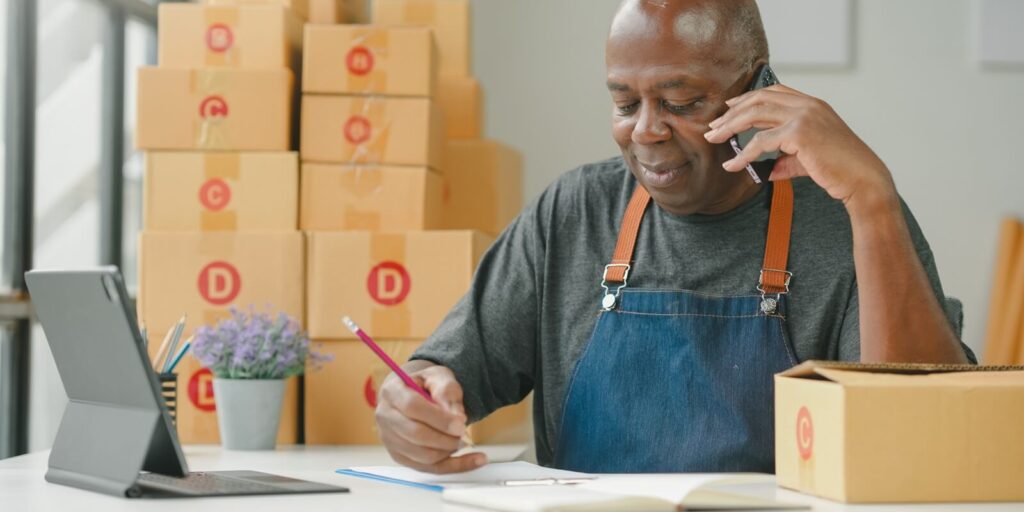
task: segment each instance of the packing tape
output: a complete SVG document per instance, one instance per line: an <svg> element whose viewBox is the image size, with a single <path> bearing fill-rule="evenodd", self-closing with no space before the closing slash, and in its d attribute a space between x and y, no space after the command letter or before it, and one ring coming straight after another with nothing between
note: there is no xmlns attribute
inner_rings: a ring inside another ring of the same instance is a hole
<svg viewBox="0 0 1024 512"><path fill-rule="evenodd" d="M358 91L367 94L384 91L388 86L387 63L390 57L390 38L388 29L354 27L355 35L349 43L345 59L346 72L345 79L345 90Z"/></svg>
<svg viewBox="0 0 1024 512"><path fill-rule="evenodd" d="M382 162L387 152L391 121L388 115L388 109L385 101L375 97L353 97L347 98L350 103L349 114L342 124L342 159L347 161L351 164L378 164Z"/></svg>
<svg viewBox="0 0 1024 512"><path fill-rule="evenodd" d="M343 169L338 176L340 188L352 199L344 204L342 211L342 228L348 230L362 230L379 231L381 223L381 215L379 209L383 206L380 202L380 194L383 188L383 179L384 171L376 167L352 166Z"/></svg>
<svg viewBox="0 0 1024 512"><path fill-rule="evenodd" d="M420 24L433 26L436 20L436 3L429 0L409 0L404 3L403 14L403 19L410 24Z"/></svg>
<svg viewBox="0 0 1024 512"><path fill-rule="evenodd" d="M201 212L200 221L200 229L203 231L237 231L237 213L234 211L211 211L205 210Z"/></svg>
<svg viewBox="0 0 1024 512"><path fill-rule="evenodd" d="M230 262L234 264L232 261L236 254L241 254L239 247L239 236L232 234L205 234L199 236L198 249L197 253L200 257L202 267L212 261L217 260Z"/></svg>
<svg viewBox="0 0 1024 512"><path fill-rule="evenodd" d="M208 179L216 178L236 180L240 179L241 157L239 152L209 152L203 154L203 167L204 177Z"/></svg>
<svg viewBox="0 0 1024 512"><path fill-rule="evenodd" d="M241 25L239 21L239 9L232 6L217 7L213 6L208 6L203 10L204 16L205 29L203 34L205 51L204 62L206 66L215 67L231 67L240 65L242 61L242 49L238 46L237 36Z"/></svg>
<svg viewBox="0 0 1024 512"><path fill-rule="evenodd" d="M203 306L202 319L205 325L214 326L217 320L230 316L228 306L236 303L235 299L245 288L245 276L232 256L238 253L238 237L234 235L211 234L199 236L198 251L199 257L195 266L192 281L189 285L195 287L195 300ZM206 296L202 288L204 280L206 285ZM227 302L222 303L213 299L223 299Z"/></svg>
<svg viewBox="0 0 1024 512"><path fill-rule="evenodd" d="M198 199L202 208L200 216L200 229L204 231L233 231L237 229L237 216L236 211L227 209L232 203L234 189L240 177L240 157L238 152L209 152L202 155L203 182L198 193Z"/></svg>
<svg viewBox="0 0 1024 512"><path fill-rule="evenodd" d="M359 199L375 199L380 193L383 187L383 180L384 172L380 167L372 166L351 166L343 168L339 178L340 186L351 195Z"/></svg>
<svg viewBox="0 0 1024 512"><path fill-rule="evenodd" d="M193 113L194 117L193 130L196 139L195 146L204 149L216 149L226 147L228 141L230 110L230 99L226 94L229 83L228 74L216 69L196 69L190 73L189 97L194 100Z"/></svg>
<svg viewBox="0 0 1024 512"><path fill-rule="evenodd" d="M375 265L382 262L389 261L395 262L404 265L406 260L406 235L395 233L376 233L371 236L370 249L370 256L371 262Z"/></svg>
<svg viewBox="0 0 1024 512"><path fill-rule="evenodd" d="M373 269L385 262L391 262L396 263L402 267L407 281L403 286L408 286L408 292L410 296L416 284L408 273L405 234L378 234L370 235L370 261ZM408 306L408 296L404 297L402 301L393 305L381 305L376 298L371 296L371 325L375 332L380 330L376 327L386 325L392 337L408 337L411 333L411 312ZM367 275L367 282L371 279L373 275ZM367 294L371 293L368 286Z"/></svg>
<svg viewBox="0 0 1024 512"><path fill-rule="evenodd" d="M381 214L378 212L362 210L355 207L345 207L342 213L341 229L346 230L354 230L379 231L381 224Z"/></svg>

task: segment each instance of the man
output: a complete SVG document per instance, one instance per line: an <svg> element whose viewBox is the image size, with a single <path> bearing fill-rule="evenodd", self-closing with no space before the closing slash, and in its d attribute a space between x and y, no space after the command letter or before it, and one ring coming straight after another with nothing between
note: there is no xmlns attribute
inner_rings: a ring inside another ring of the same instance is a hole
<svg viewBox="0 0 1024 512"><path fill-rule="evenodd" d="M562 176L520 215L483 259L471 289L406 366L441 405L431 404L391 376L382 387L377 419L383 441L397 463L438 473L470 470L486 462L482 453L452 458L466 425L533 392L537 458L542 464L592 472L773 471L772 375L807 359L964 363L973 358L958 339L943 308L944 297L927 241L897 194L888 169L824 102L782 85L746 92L769 53L754 0L625 0L613 21L606 47L607 84L614 102L612 132L623 156L583 167ZM768 184L757 185L743 169L761 153L781 150ZM752 127L763 129L737 157L727 139Z"/></svg>

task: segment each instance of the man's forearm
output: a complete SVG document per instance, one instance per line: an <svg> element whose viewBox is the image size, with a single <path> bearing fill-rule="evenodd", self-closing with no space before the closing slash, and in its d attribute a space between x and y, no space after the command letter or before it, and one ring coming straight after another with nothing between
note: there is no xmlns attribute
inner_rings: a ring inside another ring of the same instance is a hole
<svg viewBox="0 0 1024 512"><path fill-rule="evenodd" d="M897 196L893 193L870 198L858 198L847 203L852 223L855 266L859 292L861 360L865 362L908 362L963 363L969 362L952 330L915 249Z"/></svg>

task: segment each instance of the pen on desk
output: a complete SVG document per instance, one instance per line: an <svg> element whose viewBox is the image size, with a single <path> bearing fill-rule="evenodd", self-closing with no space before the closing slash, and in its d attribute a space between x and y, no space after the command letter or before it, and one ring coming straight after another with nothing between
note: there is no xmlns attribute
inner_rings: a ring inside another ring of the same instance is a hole
<svg viewBox="0 0 1024 512"><path fill-rule="evenodd" d="M173 336L165 359L162 366L162 372L166 372L171 361L176 354L178 345L184 330L186 319L187 321L187 315L183 315L181 319L177 325Z"/></svg>
<svg viewBox="0 0 1024 512"><path fill-rule="evenodd" d="M180 361L186 354L191 347L191 344L193 337L189 337L184 344L180 350L167 367L163 373L172 373Z"/></svg>
<svg viewBox="0 0 1024 512"><path fill-rule="evenodd" d="M176 331L178 323L176 323L168 330L158 350L154 355L151 362L155 370L160 368L160 362L164 357L169 347L170 342L174 332ZM178 322L179 323L184 322L184 314Z"/></svg>
<svg viewBox="0 0 1024 512"><path fill-rule="evenodd" d="M414 380L364 331L353 322L348 316L342 318L342 321L351 332L352 332L361 340L404 382L406 386L415 391L431 403L437 403L430 395L427 391ZM463 435L461 440L464 448L472 448L474 445L467 435Z"/></svg>
<svg viewBox="0 0 1024 512"><path fill-rule="evenodd" d="M596 479L594 476L587 478L543 478L535 479L513 480L507 480L499 481L498 484L502 486L514 487L519 486L532 486L555 485L571 485L580 484L592 481Z"/></svg>

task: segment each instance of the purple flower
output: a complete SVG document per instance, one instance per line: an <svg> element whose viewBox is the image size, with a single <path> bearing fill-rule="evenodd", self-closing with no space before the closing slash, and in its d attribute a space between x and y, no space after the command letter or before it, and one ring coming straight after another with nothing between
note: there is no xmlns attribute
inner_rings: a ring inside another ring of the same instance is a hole
<svg viewBox="0 0 1024 512"><path fill-rule="evenodd" d="M310 341L295 319L282 312L274 316L258 312L251 305L247 311L231 308L229 317L219 321L215 327L202 326L197 329L193 341L193 353L204 367L209 368L218 378L247 379L280 379L304 373L307 364L313 369L334 358L310 350Z"/></svg>

